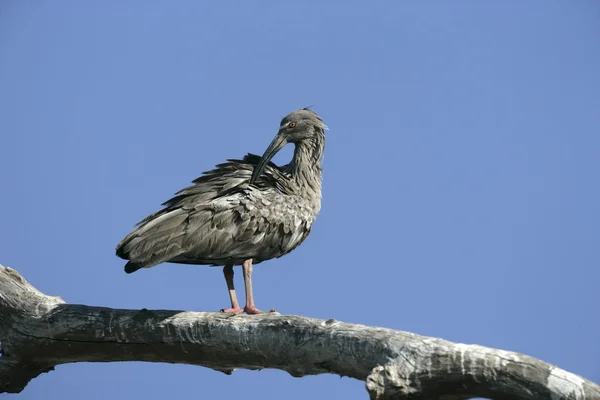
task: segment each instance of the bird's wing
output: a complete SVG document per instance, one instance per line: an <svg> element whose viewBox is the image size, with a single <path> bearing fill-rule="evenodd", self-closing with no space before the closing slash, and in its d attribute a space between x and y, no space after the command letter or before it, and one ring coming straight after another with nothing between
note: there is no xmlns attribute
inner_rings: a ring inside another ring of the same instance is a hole
<svg viewBox="0 0 600 400"><path fill-rule="evenodd" d="M144 218L135 226L140 226L174 208L178 208L187 203L205 203L223 196L247 189L254 168L262 157L249 153L242 160L231 159L224 163L218 165L212 170L203 172L201 176L193 180L193 184L177 192L175 196L163 203L164 208L159 211ZM263 173L255 182L255 186L262 188L276 187L284 192L285 188L281 187L281 180L289 176L274 163L269 162Z"/></svg>
<svg viewBox="0 0 600 400"><path fill-rule="evenodd" d="M250 217L253 212L243 208L253 208L243 204L242 193L250 188L249 181L253 170L260 157L249 153L243 160L230 160L205 173L194 181L192 185L177 192L174 197L163 203L164 208L148 216L137 224L137 228L123 239L116 249L117 255L143 267L155 265L178 257L194 248L199 256L212 258L220 255L227 256L225 248L231 241L235 232L242 232L235 225L245 225L243 217ZM286 178L286 173L270 162L265 171L254 185L257 192L280 185L280 180Z"/></svg>

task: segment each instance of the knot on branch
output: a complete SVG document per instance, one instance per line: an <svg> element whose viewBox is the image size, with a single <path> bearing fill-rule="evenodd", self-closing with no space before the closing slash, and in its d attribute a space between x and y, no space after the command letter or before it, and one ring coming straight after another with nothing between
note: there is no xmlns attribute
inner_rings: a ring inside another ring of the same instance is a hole
<svg viewBox="0 0 600 400"><path fill-rule="evenodd" d="M419 381L410 376L414 374L414 370L406 360L400 361L394 361L382 366L376 366L366 380L366 386L372 400L408 398L417 393L421 390L413 384Z"/></svg>

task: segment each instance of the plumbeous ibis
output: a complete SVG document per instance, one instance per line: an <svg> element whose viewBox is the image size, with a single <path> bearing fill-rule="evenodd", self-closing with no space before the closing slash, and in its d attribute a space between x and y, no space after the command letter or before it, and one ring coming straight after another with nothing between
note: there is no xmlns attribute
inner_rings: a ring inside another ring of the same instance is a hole
<svg viewBox="0 0 600 400"><path fill-rule="evenodd" d="M142 268L149 268L165 262L217 266L222 266L232 306L224 312L255 314L262 313L254 304L251 279L253 264L285 255L300 245L308 236L321 205L322 168L321 163L324 152L326 124L314 111L305 108L294 111L282 119L278 132L262 156L248 154L241 160L229 160L193 181L193 185L183 189L163 204L164 208L140 221L134 230L118 244L115 254L128 261L124 268L127 274ZM233 278L235 265L242 265L246 294L246 306L240 309L234 287ZM296 146L290 164L279 167L270 161L288 142Z"/></svg>

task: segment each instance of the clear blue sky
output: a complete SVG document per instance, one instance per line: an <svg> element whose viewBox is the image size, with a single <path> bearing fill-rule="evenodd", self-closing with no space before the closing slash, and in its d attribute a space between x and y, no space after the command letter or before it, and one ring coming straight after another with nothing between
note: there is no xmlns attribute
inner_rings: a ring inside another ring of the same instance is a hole
<svg viewBox="0 0 600 400"><path fill-rule="evenodd" d="M596 1L318 2L184 2L3 1L0 7L0 190L0 264L13 267L44 293L61 296L68 302L124 308L152 308L215 311L229 304L221 269L166 264L127 276L113 250L132 225L214 164L252 152L261 154L276 132L280 118L294 109L313 104L328 124L322 211L308 240L291 255L255 267L255 291L258 307L293 314L394 328L465 343L475 343L529 354L600 383L599 294L600 158L600 3ZM318 398L365 399L364 383L331 375L297 379L278 371L237 371L232 377L200 367L161 364L115 363L65 365L30 382L20 399L123 399L206 398L293 399ZM292 148L287 148L275 161L288 162Z"/></svg>

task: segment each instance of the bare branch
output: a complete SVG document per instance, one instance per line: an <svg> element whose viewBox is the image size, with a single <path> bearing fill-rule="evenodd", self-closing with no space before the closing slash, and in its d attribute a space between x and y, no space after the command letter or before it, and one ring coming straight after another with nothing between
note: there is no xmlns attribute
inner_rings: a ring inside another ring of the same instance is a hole
<svg viewBox="0 0 600 400"><path fill-rule="evenodd" d="M14 270L0 266L0 339L2 343L2 356L0 360L0 392L18 393L35 377L61 364L79 362L142 361L201 365L230 374L237 368L255 369L274 368L286 371L296 377L325 373L331 373L363 380L372 399L465 399L473 397L504 399L600 399L600 387L580 377L525 355L473 345L460 344L400 331L294 316L267 314L254 316L159 310L128 310L67 304L59 298L45 295L35 289Z"/></svg>

